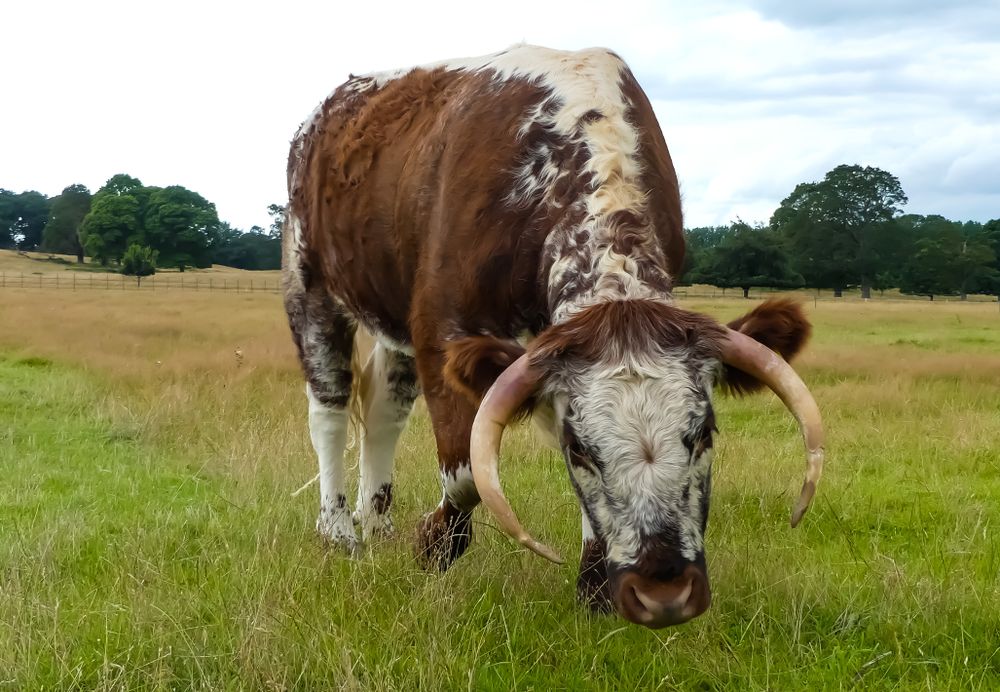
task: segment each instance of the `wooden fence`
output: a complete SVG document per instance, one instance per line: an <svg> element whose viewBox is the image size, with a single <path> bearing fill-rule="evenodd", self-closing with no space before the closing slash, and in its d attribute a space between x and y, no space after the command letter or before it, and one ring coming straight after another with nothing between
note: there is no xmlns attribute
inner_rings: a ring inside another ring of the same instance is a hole
<svg viewBox="0 0 1000 692"><path fill-rule="evenodd" d="M0 272L0 288L87 290L148 291L204 291L267 292L276 293L280 291L280 279L276 277L269 278L231 277L186 275L178 273L149 276L137 281L135 277L109 273L88 273L71 271L63 273L36 274L17 272Z"/></svg>

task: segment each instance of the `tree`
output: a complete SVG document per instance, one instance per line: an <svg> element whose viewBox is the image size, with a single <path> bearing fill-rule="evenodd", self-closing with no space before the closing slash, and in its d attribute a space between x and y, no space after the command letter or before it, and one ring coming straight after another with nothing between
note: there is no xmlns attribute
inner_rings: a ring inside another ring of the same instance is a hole
<svg viewBox="0 0 1000 692"><path fill-rule="evenodd" d="M681 272L681 283L688 284L692 283L691 277L697 273L697 269L703 262L707 252L715 247L733 232L731 226L710 226L685 229L685 243L686 247L684 261Z"/></svg>
<svg viewBox="0 0 1000 692"><path fill-rule="evenodd" d="M988 238L981 232L969 235L961 223L950 221L939 216L924 217L916 229L920 236L916 241L914 253L904 266L900 279L900 289L905 293L928 296L932 301L935 295L961 295L964 300L967 293L992 287L997 278L997 273L993 267L997 258Z"/></svg>
<svg viewBox="0 0 1000 692"><path fill-rule="evenodd" d="M0 247L17 248L24 250L33 250L41 243L42 233L49 214L49 200L41 193L34 191L25 191L17 194L7 190L0 190Z"/></svg>
<svg viewBox="0 0 1000 692"><path fill-rule="evenodd" d="M771 218L771 226L788 239L795 266L811 286L832 286L838 295L848 285L861 285L862 297L868 298L875 277L884 272L889 263L881 251L886 249L879 236L891 229L891 221L901 213L900 207L908 201L897 178L880 168L841 164L827 173L822 181L801 184L784 200Z"/></svg>
<svg viewBox="0 0 1000 692"><path fill-rule="evenodd" d="M121 259L129 242L137 236L139 229L139 220L138 216L139 204L135 197L129 194L103 194L99 192L94 198L90 209L81 226L81 242L87 254L105 266L111 261Z"/></svg>
<svg viewBox="0 0 1000 692"><path fill-rule="evenodd" d="M157 251L147 246L143 246L133 243L127 249L122 258L122 273L126 275L136 276L137 280L137 286L141 286L141 278L155 274L157 258Z"/></svg>
<svg viewBox="0 0 1000 692"><path fill-rule="evenodd" d="M753 228L739 220L732 225L730 234L717 245L707 250L703 259L692 272L690 278L692 282L707 283L724 288L737 287L742 288L744 298L748 298L750 288L756 286L781 287L794 287L803 285L802 277L791 270L789 258L776 234L765 228Z"/></svg>
<svg viewBox="0 0 1000 692"><path fill-rule="evenodd" d="M283 227L286 219L286 205L270 204L267 209L268 213L272 218L272 223L267 235L281 239Z"/></svg>
<svg viewBox="0 0 1000 692"><path fill-rule="evenodd" d="M121 173L112 175L100 189L97 194L112 194L116 196L130 195L134 195L143 188L142 182L138 179L126 174Z"/></svg>
<svg viewBox="0 0 1000 692"><path fill-rule="evenodd" d="M19 218L17 198L17 194L11 191L4 189L0 189L0 247L5 248L11 248L15 247L13 235L14 227Z"/></svg>
<svg viewBox="0 0 1000 692"><path fill-rule="evenodd" d="M217 240L220 224L215 206L200 195L181 186L170 186L151 193L144 220L143 239L147 245L157 249L165 266L177 266L182 272L187 266L206 267L211 265L211 250Z"/></svg>
<svg viewBox="0 0 1000 692"><path fill-rule="evenodd" d="M252 227L247 233L233 227L222 221L217 244L213 250L213 263L249 270L279 269L281 261L281 239L257 226Z"/></svg>
<svg viewBox="0 0 1000 692"><path fill-rule="evenodd" d="M83 263L83 248L80 238L80 227L91 206L91 194L83 184L74 184L63 189L62 193L51 200L48 222L43 231L42 248L49 252L68 254L75 254L79 263Z"/></svg>

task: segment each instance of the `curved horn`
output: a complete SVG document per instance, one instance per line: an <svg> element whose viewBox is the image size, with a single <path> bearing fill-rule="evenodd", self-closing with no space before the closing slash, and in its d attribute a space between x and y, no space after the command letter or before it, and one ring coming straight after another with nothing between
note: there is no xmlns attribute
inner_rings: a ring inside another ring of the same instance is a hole
<svg viewBox="0 0 1000 692"><path fill-rule="evenodd" d="M528 354L524 354L506 368L486 394L475 417L471 433L470 455L472 472L477 490L483 502L495 517L504 531L533 552L558 564L562 564L563 560L553 549L533 539L521 525L501 488L499 478L499 450L504 429L516 411L537 389L540 383L538 374L529 367Z"/></svg>
<svg viewBox="0 0 1000 692"><path fill-rule="evenodd" d="M811 393L794 370L781 356L752 338L738 331L727 329L727 338L722 347L722 362L752 375L768 386L782 401L795 417L800 425L807 456L807 471L801 492L791 517L791 526L795 528L809 507L822 472L824 453L824 433L819 409Z"/></svg>

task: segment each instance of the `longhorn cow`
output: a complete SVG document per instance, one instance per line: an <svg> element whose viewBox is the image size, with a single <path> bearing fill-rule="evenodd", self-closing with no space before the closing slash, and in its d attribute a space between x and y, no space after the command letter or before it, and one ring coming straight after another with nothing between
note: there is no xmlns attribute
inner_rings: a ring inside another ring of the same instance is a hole
<svg viewBox="0 0 1000 692"><path fill-rule="evenodd" d="M579 599L596 609L616 609L629 620L652 628L683 622L703 612L711 602L703 539L708 515L715 416L710 395L716 383L740 394L769 386L799 421L807 452L807 476L792 516L793 527L808 507L821 472L823 433L816 402L787 361L801 349L811 329L798 304L769 301L727 326L677 305L671 292L685 256L680 196L671 157L648 99L621 58L604 48L569 52L521 45L493 55L349 78L319 106L293 139L288 166L289 203L284 237L283 276L286 312L307 382L309 429L320 467L319 534L349 548L372 535L391 530L392 468L396 442L419 392L426 398L437 447L444 496L418 527L418 556L443 570L465 551L470 541L472 511L482 500L504 530L527 548L553 561L561 558L523 529L499 486L498 461L502 431L513 418L530 412L561 446L582 510L583 549L577 587ZM353 392L359 396L362 428L359 492L353 514L347 506L343 461ZM359 367L354 336L364 330L377 339L367 363Z"/></svg>

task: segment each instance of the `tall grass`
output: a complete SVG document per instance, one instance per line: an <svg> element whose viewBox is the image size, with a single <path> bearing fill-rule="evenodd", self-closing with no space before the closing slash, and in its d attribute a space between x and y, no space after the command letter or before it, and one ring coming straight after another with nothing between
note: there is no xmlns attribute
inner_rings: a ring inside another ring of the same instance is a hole
<svg viewBox="0 0 1000 692"><path fill-rule="evenodd" d="M1000 318L991 305L821 303L810 310L817 336L798 366L821 404L829 434L827 471L815 507L796 531L786 524L801 474L801 450L794 423L773 396L718 401L719 433L707 550L715 603L705 616L679 628L651 633L612 617L594 617L573 605L575 566L556 567L518 549L478 513L470 552L444 575L423 572L412 558L412 527L440 496L430 424L419 404L398 449L394 512L398 535L372 546L356 561L324 548L313 536L315 493L290 494L316 472L307 434L301 379L277 295L6 292L0 309L0 689L736 689L863 688L996 689L1000 682ZM579 539L579 513L560 458L536 446L525 428L505 442L505 488L526 524L571 556ZM743 300L687 303L726 320L747 308Z"/></svg>

